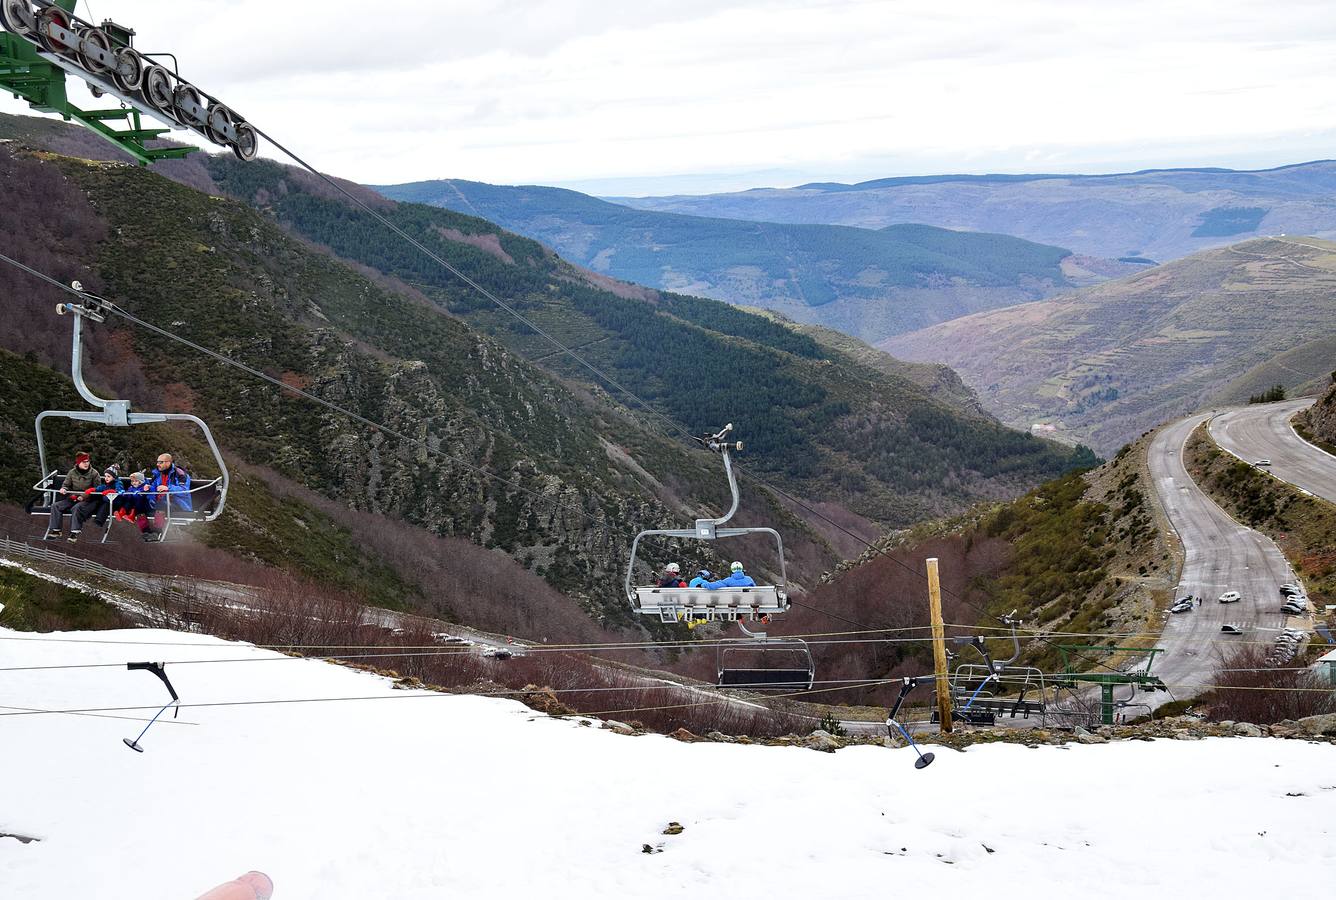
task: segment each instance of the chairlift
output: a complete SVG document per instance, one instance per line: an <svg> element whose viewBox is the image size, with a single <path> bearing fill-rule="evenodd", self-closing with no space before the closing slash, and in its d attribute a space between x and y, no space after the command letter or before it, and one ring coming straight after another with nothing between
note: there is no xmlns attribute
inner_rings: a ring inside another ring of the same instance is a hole
<svg viewBox="0 0 1336 900"><path fill-rule="evenodd" d="M228 469L211 431L203 420L191 414L160 412L132 412L129 400L108 400L97 397L85 383L82 372L82 328L84 318L102 323L112 306L104 299L82 291L82 286L76 280L71 286L82 295L78 301L60 303L56 307L56 315L73 315L71 377L80 396L96 409L90 410L48 410L38 413L35 422L36 441L39 460L39 481L32 487L36 495L26 508L33 516L48 516L59 495L62 471L49 468L42 424L49 419L66 419L113 427L122 427L178 421L191 423L200 429L212 453L220 475L200 483L193 482L189 493L192 507L187 509L169 492L156 499L163 523L159 538L165 540L170 528L217 520L224 510L230 479ZM106 543L114 518L108 508L107 523L101 540ZM108 494L109 507L114 498Z"/></svg>
<svg viewBox="0 0 1336 900"><path fill-rule="evenodd" d="M975 636L958 638L957 643L965 644L977 651L983 659L983 663L960 663L954 668L949 681L954 716L969 724L994 726L998 717L1023 718L1038 715L1042 722L1046 713L1044 675L1035 667L1013 665L1022 653L1017 628L1023 623L1013 618L1015 610L1000 619L1011 629L1013 652L1009 658L999 661L992 658L985 637ZM1004 682L1020 686L1016 698L1000 696L988 687L993 684L1000 685ZM1039 700L1026 700L1032 690L1037 691Z"/></svg>
<svg viewBox="0 0 1336 900"><path fill-rule="evenodd" d="M731 494L731 507L721 517L696 519L694 529L661 529L640 531L633 541L625 582L625 594L635 613L656 616L662 623L737 622L744 637L723 640L717 647L718 686L749 688L755 690L810 690L814 679L814 666L808 645L800 639L772 638L765 632L749 630L746 622L768 623L771 616L784 613L790 608L782 538L776 530L766 527L724 527L737 511L740 502L739 489L729 454L743 449L743 443L726 440L733 427L731 423L716 433L701 438L708 449L721 455ZM703 588L666 588L634 585L639 544L646 536L709 541L752 534L767 534L775 540L779 563L778 584L708 590Z"/></svg>
<svg viewBox="0 0 1336 900"><path fill-rule="evenodd" d="M765 632L750 631L740 618L738 624L746 637L722 641L716 646L717 684L722 687L735 687L756 690L811 690L815 675L814 664L806 642L800 639L771 638Z"/></svg>

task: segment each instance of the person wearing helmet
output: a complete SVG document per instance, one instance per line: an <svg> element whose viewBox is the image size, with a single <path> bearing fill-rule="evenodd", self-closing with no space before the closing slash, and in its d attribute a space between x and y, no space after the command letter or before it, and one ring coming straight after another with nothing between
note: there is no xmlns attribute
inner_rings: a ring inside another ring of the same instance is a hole
<svg viewBox="0 0 1336 900"><path fill-rule="evenodd" d="M743 564L739 561L733 561L730 566L731 575L724 579L705 583L704 587L709 590L715 590L724 588L747 587L754 587L756 583L751 577L745 574Z"/></svg>
<svg viewBox="0 0 1336 900"><path fill-rule="evenodd" d="M657 586L661 588L683 588L688 585L680 576L680 568L679 564L674 562L667 565L662 576L659 580Z"/></svg>
<svg viewBox="0 0 1336 900"><path fill-rule="evenodd" d="M697 576L690 581L688 587L693 588L703 588L713 577L711 572L707 569L702 569L698 571Z"/></svg>

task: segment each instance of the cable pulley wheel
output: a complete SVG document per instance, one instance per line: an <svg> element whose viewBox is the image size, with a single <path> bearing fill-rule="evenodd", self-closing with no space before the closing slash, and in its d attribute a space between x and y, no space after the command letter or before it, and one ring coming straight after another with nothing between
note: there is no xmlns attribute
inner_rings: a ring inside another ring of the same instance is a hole
<svg viewBox="0 0 1336 900"><path fill-rule="evenodd" d="M231 140L227 133L230 128L235 133L236 119L235 114L226 106L220 103L215 103L209 108L204 125L206 136L213 142L220 145L230 145Z"/></svg>
<svg viewBox="0 0 1336 900"><path fill-rule="evenodd" d="M4 25L7 30L24 37L35 37L35 19L31 5L27 0L4 0L0 5L0 14L3 18Z"/></svg>
<svg viewBox="0 0 1336 900"><path fill-rule="evenodd" d="M143 85L145 68L143 59L138 52L128 47L123 47L115 52L116 66L112 71L112 78L120 89L127 93L134 93L139 91Z"/></svg>
<svg viewBox="0 0 1336 900"><path fill-rule="evenodd" d="M70 29L70 19L63 9L53 6L48 6L39 13L37 19L37 38L42 47L49 52L66 57L76 57L78 54L50 36L49 30L51 26L55 25L66 29Z"/></svg>
<svg viewBox="0 0 1336 900"><path fill-rule="evenodd" d="M177 121L174 98L174 90L170 73L161 65L151 64L144 73L142 91L145 100L157 110L173 121Z"/></svg>
<svg viewBox="0 0 1336 900"><path fill-rule="evenodd" d="M85 69L94 75L103 75L109 71L109 67L100 61L97 56L87 52L83 46L85 42L94 45L110 55L111 51L111 42L107 35L101 30L97 28L89 28L80 32L80 50L78 56Z"/></svg>
<svg viewBox="0 0 1336 900"><path fill-rule="evenodd" d="M239 160L246 161L254 160L258 151L258 136L252 126L244 122L237 122L236 127L236 141L231 144L231 148Z"/></svg>
<svg viewBox="0 0 1336 900"><path fill-rule="evenodd" d="M173 93L173 106L175 118L183 124L188 126L200 128L204 127L209 115L204 108L203 98L199 91L191 85L185 83L178 85ZM197 114L193 113L190 108L190 103L201 111Z"/></svg>

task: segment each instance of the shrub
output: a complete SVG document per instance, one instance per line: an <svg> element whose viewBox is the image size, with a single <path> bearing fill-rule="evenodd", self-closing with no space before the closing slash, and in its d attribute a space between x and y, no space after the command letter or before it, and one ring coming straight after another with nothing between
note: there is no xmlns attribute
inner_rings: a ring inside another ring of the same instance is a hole
<svg viewBox="0 0 1336 900"><path fill-rule="evenodd" d="M820 719L819 728L834 736L839 737L845 736L846 732L838 717L831 711L826 711Z"/></svg>
<svg viewBox="0 0 1336 900"><path fill-rule="evenodd" d="M1269 648L1263 644L1253 644L1240 647L1223 657L1214 679L1216 688L1211 695L1208 717L1215 721L1233 720L1258 724L1268 724L1336 711L1336 692L1323 689L1331 687L1296 661L1279 667L1268 663Z"/></svg>
<svg viewBox="0 0 1336 900"><path fill-rule="evenodd" d="M1250 396L1249 401L1250 404L1266 403L1282 401L1286 399L1286 388L1281 384L1276 384L1263 393Z"/></svg>

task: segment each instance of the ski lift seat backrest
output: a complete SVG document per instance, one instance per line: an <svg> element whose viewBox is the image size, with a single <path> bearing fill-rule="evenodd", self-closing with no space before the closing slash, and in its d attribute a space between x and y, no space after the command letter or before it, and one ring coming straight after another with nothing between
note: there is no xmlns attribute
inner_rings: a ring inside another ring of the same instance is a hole
<svg viewBox="0 0 1336 900"><path fill-rule="evenodd" d="M33 488L34 495L25 506L25 510L31 515L42 516L49 515L55 496L54 492L59 486L61 482L61 474L54 471L43 477Z"/></svg>
<svg viewBox="0 0 1336 900"><path fill-rule="evenodd" d="M788 607L787 598L782 598L776 586L760 585L753 587L717 589L639 587L635 589L639 611L652 614L664 610L676 610L686 612L768 615L784 612Z"/></svg>
<svg viewBox="0 0 1336 900"><path fill-rule="evenodd" d="M187 510L175 505L171 506L171 516L174 521L183 524L199 521L204 521L218 503L221 497L219 486L221 479L215 479L201 483L196 482L190 491L192 509Z"/></svg>
<svg viewBox="0 0 1336 900"><path fill-rule="evenodd" d="M719 687L734 687L760 689L781 689L810 690L813 684L814 672L809 668L791 667L789 668L736 668L723 670L719 673L718 682Z"/></svg>
<svg viewBox="0 0 1336 900"><path fill-rule="evenodd" d="M809 648L804 641L787 639L746 639L718 644L717 653L718 685L722 687L746 687L756 689L811 689L815 675L814 665Z"/></svg>

